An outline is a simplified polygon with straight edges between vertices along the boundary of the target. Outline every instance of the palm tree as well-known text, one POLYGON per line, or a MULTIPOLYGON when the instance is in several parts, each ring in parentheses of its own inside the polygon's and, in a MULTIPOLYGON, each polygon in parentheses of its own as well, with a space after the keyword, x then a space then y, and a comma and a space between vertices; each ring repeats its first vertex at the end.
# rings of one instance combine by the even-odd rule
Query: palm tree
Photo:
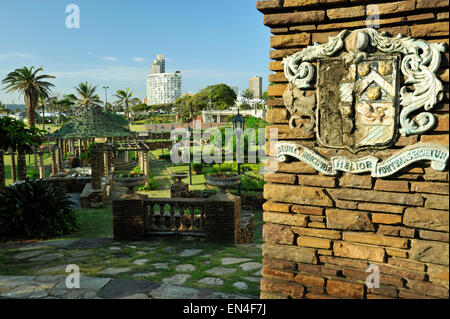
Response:
POLYGON ((35 69, 35 71, 33 66, 29 68, 25 67, 17 69, 10 73, 2 80, 2 84, 6 84, 4 90, 8 93, 18 92, 20 96, 24 96, 27 112, 28 122, 29 126, 35 126, 36 117, 35 113, 38 101, 40 95, 49 96, 51 92, 50 88, 54 86, 53 84, 43 80, 55 78, 54 76, 43 74, 37 75, 38 72, 43 71, 42 67, 35 69))
POLYGON ((122 90, 118 90, 114 96, 118 99, 115 102, 116 105, 123 105, 125 109, 125 115, 128 121, 129 121, 129 106, 132 99, 133 92, 132 92, 129 87, 126 91, 122 90))
POLYGON ((71 94, 66 96, 79 107, 76 111, 80 111, 91 106, 97 105, 101 102, 99 96, 95 92, 98 86, 93 86, 88 84, 88 82, 81 82, 75 89, 78 96, 71 94))
POLYGON ((245 99, 249 100, 253 98, 253 93, 250 89, 246 89, 242 94, 245 99))

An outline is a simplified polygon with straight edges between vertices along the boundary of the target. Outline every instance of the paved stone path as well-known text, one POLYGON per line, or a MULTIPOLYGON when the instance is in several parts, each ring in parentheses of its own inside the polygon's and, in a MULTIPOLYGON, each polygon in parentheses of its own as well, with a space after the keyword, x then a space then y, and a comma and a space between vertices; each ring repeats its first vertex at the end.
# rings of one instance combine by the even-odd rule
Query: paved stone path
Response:
POLYGON ((185 239, 163 238, 155 238, 142 242, 116 242, 111 239, 96 239, 62 240, 0 244, 0 298, 73 298, 77 299, 110 298, 197 299, 215 298, 220 299, 259 298, 259 282, 261 278, 261 245, 219 246, 204 242, 198 239, 189 237, 185 239), (66 277, 72 273, 66 271, 68 265, 78 265, 81 274, 80 289, 67 289, 66 284, 66 277))
POLYGON ((68 288, 66 283, 67 277, 62 275, 49 275, 45 276, 0 276, 0 298, 43 299, 249 299, 249 296, 230 293, 222 293, 207 289, 186 287, 180 286, 184 281, 176 280, 172 282, 168 279, 166 283, 160 284, 150 281, 131 280, 111 278, 80 277, 80 288, 68 288))

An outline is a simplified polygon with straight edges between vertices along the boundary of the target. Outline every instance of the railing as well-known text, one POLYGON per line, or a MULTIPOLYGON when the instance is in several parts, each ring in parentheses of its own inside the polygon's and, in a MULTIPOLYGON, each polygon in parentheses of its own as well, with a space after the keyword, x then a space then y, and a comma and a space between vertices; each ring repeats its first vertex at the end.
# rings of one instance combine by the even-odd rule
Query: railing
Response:
POLYGON ((205 208, 205 199, 189 198, 149 198, 144 200, 144 222, 146 235, 163 235, 170 234, 193 235, 197 235, 204 236, 205 208))

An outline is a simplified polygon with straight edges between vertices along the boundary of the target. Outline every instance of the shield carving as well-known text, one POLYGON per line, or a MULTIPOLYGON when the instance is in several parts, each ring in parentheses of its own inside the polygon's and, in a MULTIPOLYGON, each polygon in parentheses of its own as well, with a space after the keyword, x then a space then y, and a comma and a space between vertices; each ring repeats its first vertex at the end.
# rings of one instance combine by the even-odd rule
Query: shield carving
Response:
POLYGON ((319 142, 326 147, 340 149, 346 149, 354 153, 366 149, 380 149, 385 148, 392 144, 397 137, 397 121, 399 110, 398 102, 399 82, 398 70, 400 57, 396 55, 372 55, 374 56, 356 58, 351 63, 345 58, 331 58, 318 60, 317 104, 316 115, 316 132, 319 142))

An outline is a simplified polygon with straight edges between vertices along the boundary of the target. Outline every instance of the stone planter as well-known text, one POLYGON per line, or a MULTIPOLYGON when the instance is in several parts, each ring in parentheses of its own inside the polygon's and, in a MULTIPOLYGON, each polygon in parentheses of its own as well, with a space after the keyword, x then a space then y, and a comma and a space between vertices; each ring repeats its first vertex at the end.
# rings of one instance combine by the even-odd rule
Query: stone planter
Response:
POLYGON ((237 185, 241 183, 241 176, 239 175, 227 176, 223 176, 207 175, 206 177, 206 181, 208 185, 219 187, 220 189, 220 193, 225 193, 227 192, 227 188, 233 186, 237 185))
POLYGON ((122 187, 127 187, 128 189, 126 194, 134 194, 135 192, 134 188, 137 186, 145 184, 147 182, 148 176, 146 175, 142 175, 144 176, 128 177, 122 177, 122 178, 114 176, 113 178, 113 182, 122 187))
POLYGON ((178 182, 181 183, 182 181, 182 179, 184 179, 188 177, 188 173, 184 172, 179 172, 175 173, 172 173, 171 176, 173 180, 178 182))

